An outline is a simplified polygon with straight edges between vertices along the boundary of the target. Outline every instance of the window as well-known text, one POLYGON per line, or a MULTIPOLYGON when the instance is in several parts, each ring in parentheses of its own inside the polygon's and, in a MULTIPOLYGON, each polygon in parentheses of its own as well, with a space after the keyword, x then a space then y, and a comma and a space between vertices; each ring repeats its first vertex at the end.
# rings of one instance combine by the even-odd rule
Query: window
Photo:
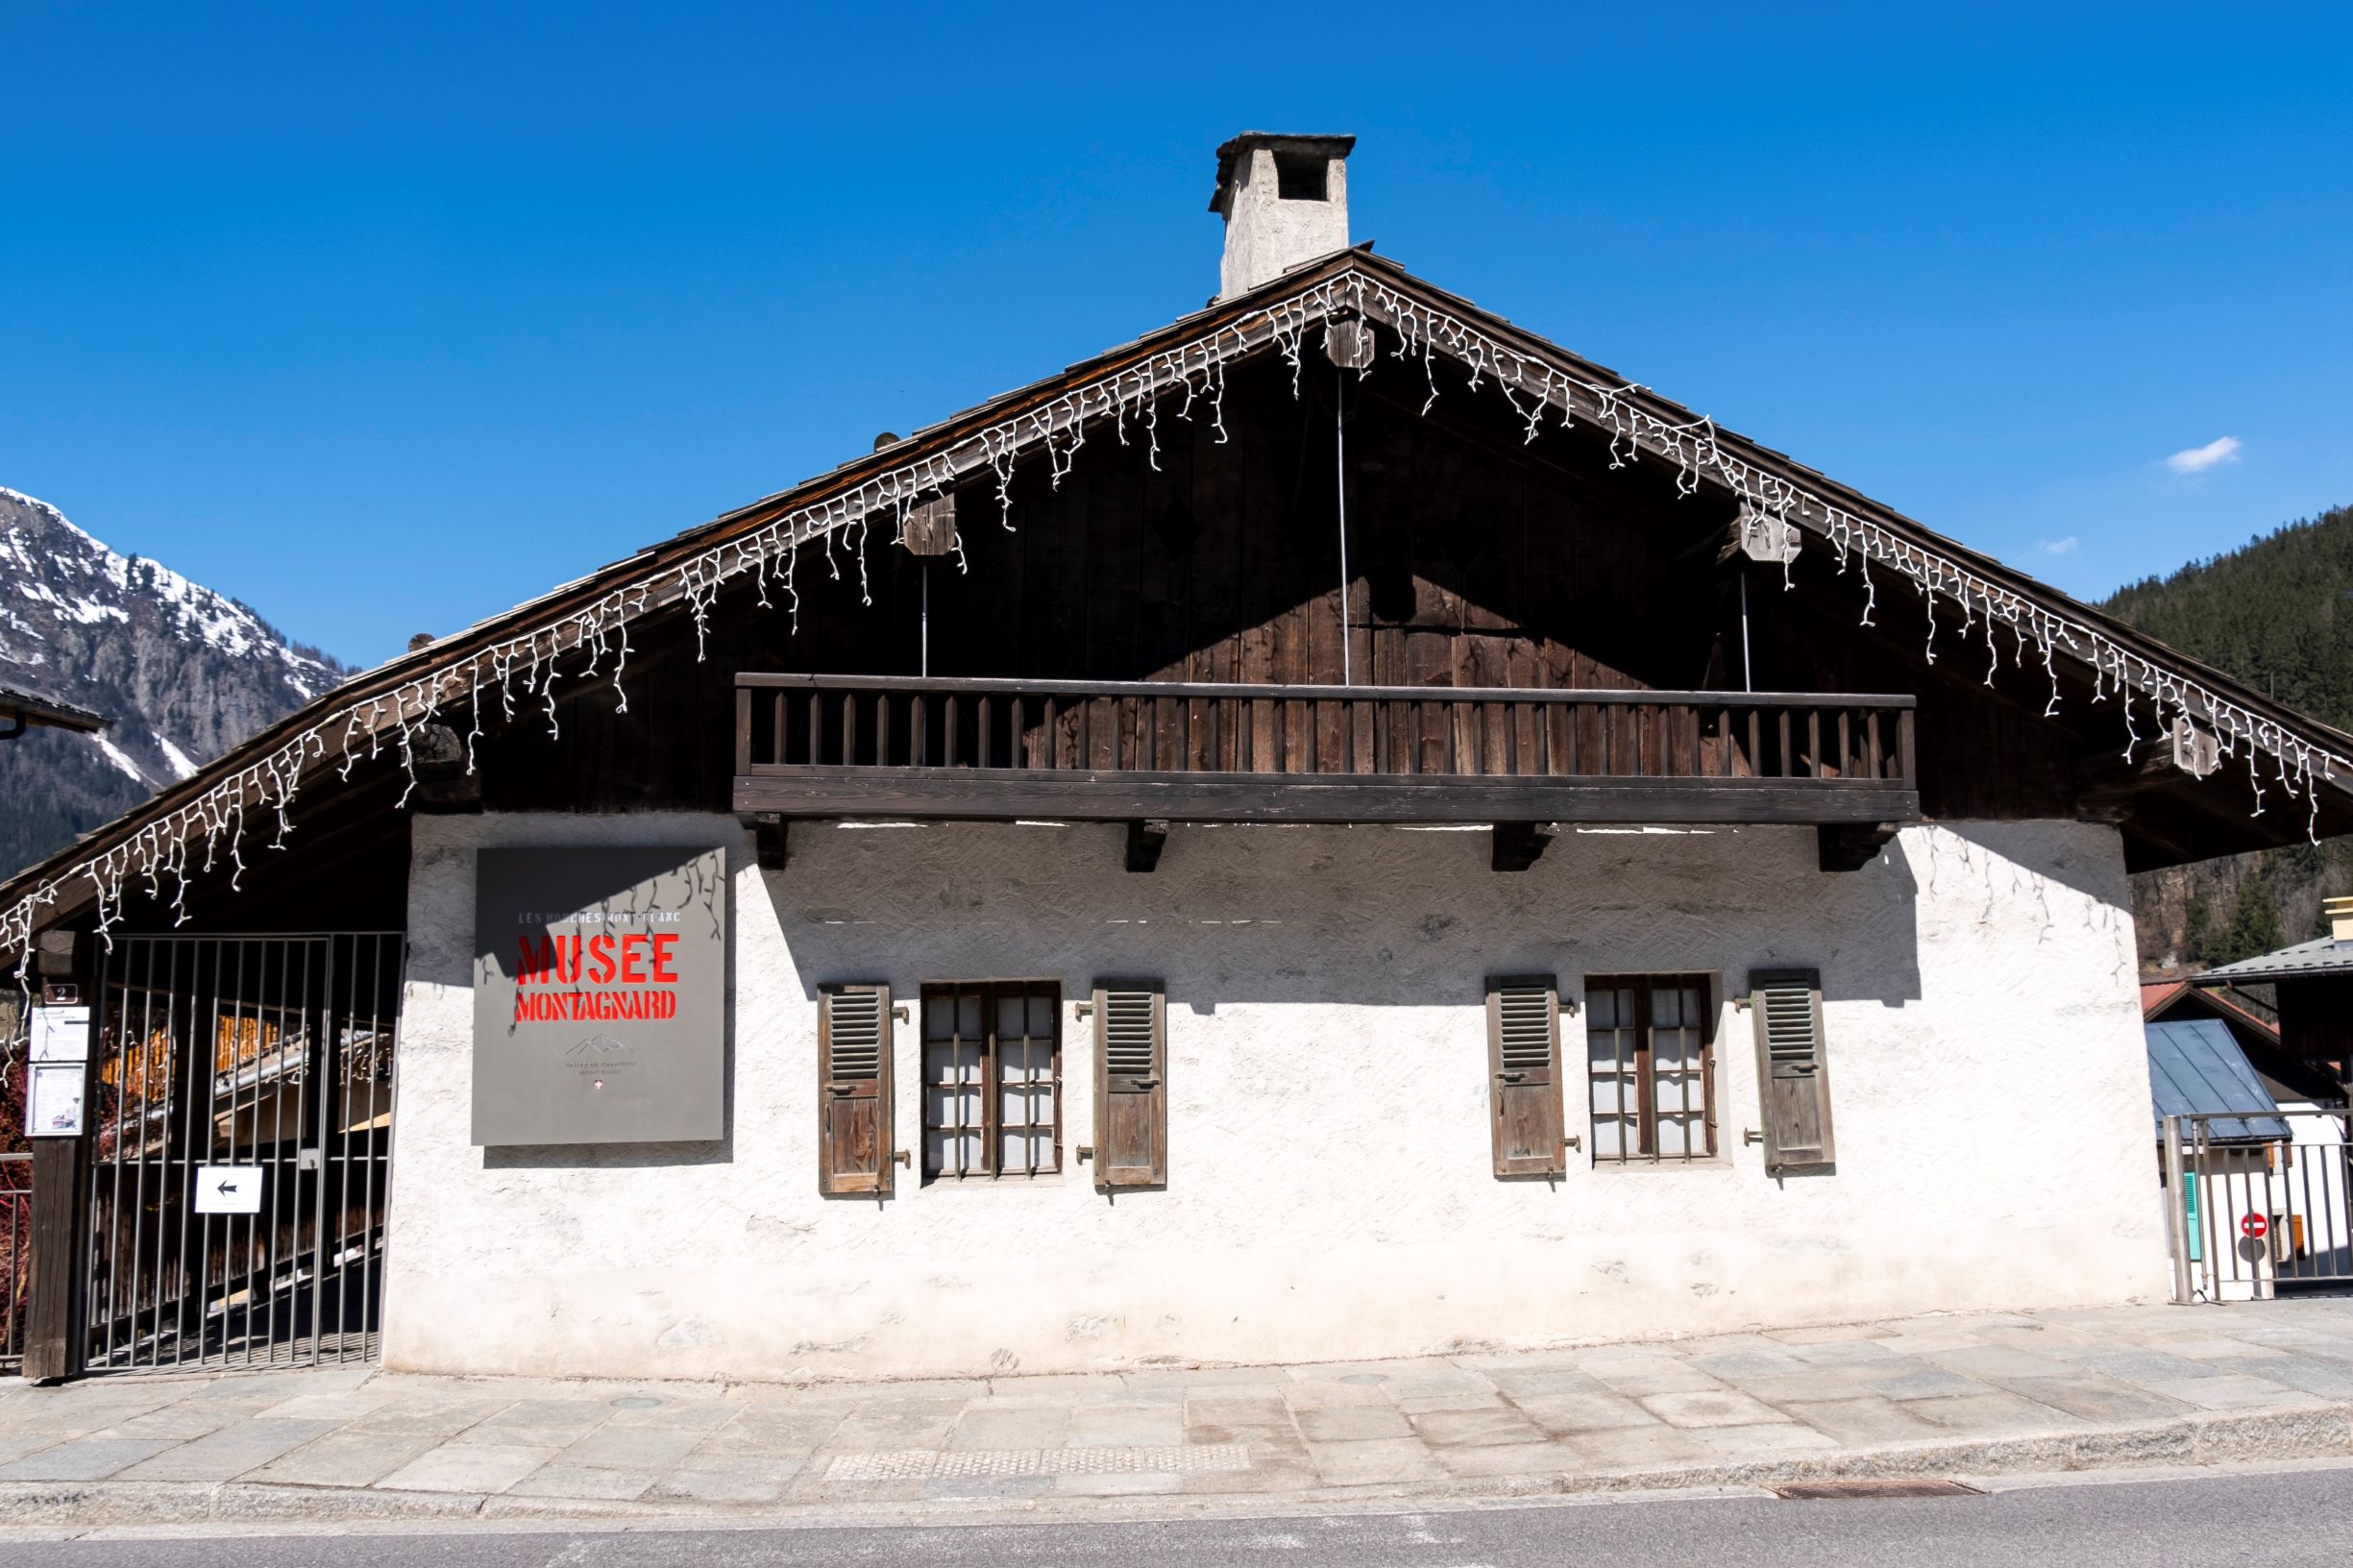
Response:
POLYGON ((1710 984, 1702 974, 1587 978, 1586 1019, 1593 1152, 1596 1163, 1683 1161, 1714 1155, 1716 1142, 1710 984))
POLYGON ((1053 981, 928 983, 922 989, 924 1180, 1036 1176, 1060 1171, 1060 991, 1053 981))

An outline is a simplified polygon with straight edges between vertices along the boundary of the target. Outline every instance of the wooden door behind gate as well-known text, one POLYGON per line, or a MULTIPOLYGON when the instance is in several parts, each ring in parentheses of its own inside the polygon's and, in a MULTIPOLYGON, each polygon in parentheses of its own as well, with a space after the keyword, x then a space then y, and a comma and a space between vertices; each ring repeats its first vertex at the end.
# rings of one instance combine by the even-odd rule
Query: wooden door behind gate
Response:
POLYGON ((235 936, 117 936, 101 962, 87 1215, 88 1271, 82 1295, 86 1366, 93 1371, 307 1364, 373 1359, 379 1327, 396 1028, 405 949, 400 932, 235 936))

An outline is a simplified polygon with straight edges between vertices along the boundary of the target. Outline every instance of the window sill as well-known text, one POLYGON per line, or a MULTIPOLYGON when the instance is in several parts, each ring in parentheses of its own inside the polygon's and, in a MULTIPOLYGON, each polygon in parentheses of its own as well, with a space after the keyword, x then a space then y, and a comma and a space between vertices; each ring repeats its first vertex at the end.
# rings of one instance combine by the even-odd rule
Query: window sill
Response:
POLYGON ((995 1175, 977 1173, 960 1176, 946 1173, 922 1177, 919 1184, 920 1188, 951 1189, 1026 1188, 1065 1185, 1068 1179, 1068 1172, 1058 1170, 1025 1174, 995 1175))
POLYGON ((1654 1161, 1644 1158, 1623 1161, 1589 1161, 1589 1166, 1595 1173, 1607 1175, 1647 1174, 1685 1171, 1731 1171, 1738 1167, 1727 1154, 1720 1153, 1715 1155, 1686 1159, 1654 1161))

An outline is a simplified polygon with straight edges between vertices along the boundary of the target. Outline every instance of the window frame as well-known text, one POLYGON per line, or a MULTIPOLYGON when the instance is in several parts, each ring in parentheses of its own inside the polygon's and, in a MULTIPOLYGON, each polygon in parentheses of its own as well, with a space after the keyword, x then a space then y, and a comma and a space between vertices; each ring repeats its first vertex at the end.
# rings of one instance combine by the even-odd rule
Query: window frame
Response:
POLYGON ((1056 978, 923 981, 918 991, 917 1037, 922 1151, 921 1183, 1012 1180, 1026 1181, 1061 1175, 1064 1169, 1064 1007, 1062 983, 1056 978), (1046 1089, 1051 1108, 1050 1121, 1031 1120, 1014 1128, 1032 1139, 1050 1128, 1050 1164, 1029 1164, 1022 1169, 1001 1170, 1005 1127, 1003 1116, 1002 1038, 999 1031, 1000 1004, 1009 997, 1020 997, 1025 1020, 1021 1041, 1047 1044, 1046 1089), (978 995, 980 1002, 981 1161, 975 1167, 961 1164, 961 1144, 975 1130, 969 1123, 934 1121, 935 1090, 960 1098, 963 1085, 934 1079, 931 1055, 935 1045, 956 1046, 970 1043, 953 1030, 961 1001, 978 995), (1050 1035, 1042 1038, 1026 1033, 1029 1003, 1042 995, 1049 1002, 1050 1035), (930 1033, 932 1003, 944 999, 951 1011, 951 1033, 943 1041, 930 1033), (951 1140, 958 1146, 959 1163, 950 1167, 944 1155, 951 1140), (940 1134, 941 1163, 936 1166, 934 1134, 940 1134))
MULTIPOLYGON (((1597 1165, 1658 1165, 1703 1164, 1720 1159, 1717 1038, 1721 1008, 1716 995, 1717 977, 1713 973, 1665 971, 1585 975, 1581 981, 1586 1090, 1587 1133, 1592 1161, 1597 1165), (1661 990, 1690 990, 1698 992, 1698 1072, 1703 1093, 1696 1109, 1688 1098, 1688 1073, 1682 1109, 1673 1115, 1686 1124, 1684 1150, 1665 1153, 1659 1147, 1653 997, 1661 990), (1635 1109, 1630 1114, 1625 1107, 1626 1069, 1621 1066, 1606 1075, 1596 1072, 1592 1005, 1596 992, 1632 992, 1635 1001, 1634 1045, 1631 1063, 1635 1109), (1606 1081, 1620 1086, 1619 1110, 1605 1114, 1596 1103, 1595 1085, 1606 1081), (1604 1152, 1600 1127, 1605 1117, 1633 1134, 1630 1139, 1621 1136, 1618 1153, 1604 1152), (1688 1119, 1696 1113, 1704 1133, 1704 1148, 1691 1146, 1688 1119)), ((1613 1051, 1612 1064, 1625 1060, 1613 1051)))

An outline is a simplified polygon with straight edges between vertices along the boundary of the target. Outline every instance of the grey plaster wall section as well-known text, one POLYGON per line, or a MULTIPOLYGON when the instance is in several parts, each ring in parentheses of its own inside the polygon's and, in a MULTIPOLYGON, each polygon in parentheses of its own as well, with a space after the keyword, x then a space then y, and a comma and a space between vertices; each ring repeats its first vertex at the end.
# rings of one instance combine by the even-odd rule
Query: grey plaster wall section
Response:
MULTIPOLYGON (((1170 1360, 1298 1361, 2146 1298, 2166 1288, 2126 877, 2115 830, 2078 822, 1951 823, 1908 829, 1864 871, 1822 874, 1809 828, 1564 833, 1527 874, 1493 874, 1483 832, 1304 827, 1178 828, 1153 875, 1124 873, 1118 826, 796 824, 790 868, 764 873, 741 826, 719 816, 484 817, 415 821, 409 981, 401 1046, 385 1356, 395 1368, 625 1376, 865 1377, 1130 1366, 1170 1360), (724 847, 735 906, 727 995, 729 1133, 718 1142, 485 1151, 468 1143, 477 847, 595 843, 724 847), (1102 974, 1164 978, 1170 1024, 1169 1186, 1106 1200, 1079 1164, 1047 1181, 923 1185, 904 1171, 894 1201, 823 1199, 817 1191, 817 989, 827 981, 886 981, 907 1001, 925 979, 1042 975, 1064 987, 1065 1158, 1091 1125, 1089 1029, 1072 1008, 1102 974), (1497 1182, 1490 1166, 1483 976, 1550 971, 1577 997, 1587 976, 1666 970, 1716 975, 1720 1159, 1687 1168, 1572 1166, 1561 1181, 1497 1182), (1758 1123, 1750 1019, 1723 993, 1752 967, 1819 967, 1834 1070, 1839 1164, 1834 1174, 1773 1180, 1741 1134, 1758 1123)), ((896 1032, 897 1148, 921 1149, 919 1030, 896 1032)), ((1564 1018, 1571 1131, 1582 1133, 1583 1011, 1564 1018)))

